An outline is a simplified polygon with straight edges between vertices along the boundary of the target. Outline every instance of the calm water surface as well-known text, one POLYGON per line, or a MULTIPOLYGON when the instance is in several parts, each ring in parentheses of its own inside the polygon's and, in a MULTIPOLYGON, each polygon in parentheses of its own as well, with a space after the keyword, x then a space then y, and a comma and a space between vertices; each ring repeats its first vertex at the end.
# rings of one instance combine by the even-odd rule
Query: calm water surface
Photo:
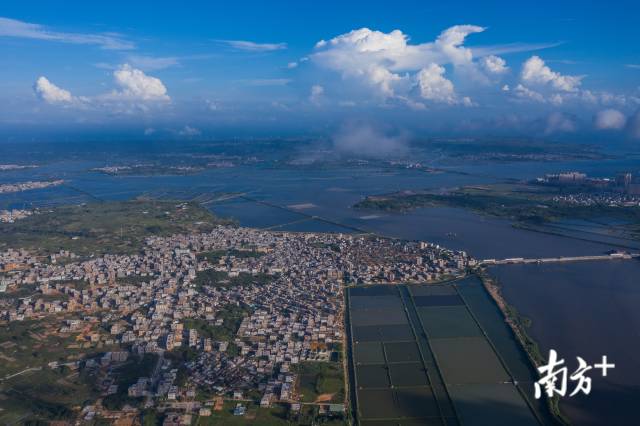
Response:
POLYGON ((575 357, 580 356, 592 364, 601 360, 603 354, 617 365, 605 378, 593 373, 593 390, 589 396, 569 398, 562 400, 561 408, 576 424, 597 425, 640 425, 640 415, 637 404, 640 399, 640 274, 640 260, 621 260, 548 265, 507 265, 493 268, 492 272, 502 285, 504 296, 521 314, 532 319, 530 334, 538 342, 543 353, 548 353, 548 349, 556 349, 573 369, 576 365, 575 357))

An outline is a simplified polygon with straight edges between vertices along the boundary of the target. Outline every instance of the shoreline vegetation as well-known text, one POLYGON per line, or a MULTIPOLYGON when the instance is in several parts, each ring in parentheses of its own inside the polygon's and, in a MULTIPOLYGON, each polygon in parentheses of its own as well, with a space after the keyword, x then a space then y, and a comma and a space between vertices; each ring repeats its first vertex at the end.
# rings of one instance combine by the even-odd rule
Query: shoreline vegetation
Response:
MULTIPOLYGON (((426 191, 403 191, 380 195, 369 196, 353 205, 355 209, 384 211, 401 213, 420 208, 439 207, 461 208, 485 215, 512 220, 515 227, 528 228, 556 223, 561 220, 576 219, 591 221, 603 218, 614 219, 624 222, 615 226, 626 234, 619 237, 634 240, 640 240, 640 206, 621 207, 604 204, 584 205, 566 203, 557 201, 553 198, 563 194, 562 189, 526 184, 496 184, 483 186, 469 186, 452 189, 446 192, 438 193, 426 191)), ((538 229, 533 230, 544 232, 538 229)))
MULTIPOLYGON (((498 307, 502 313, 506 322, 513 332, 517 340, 524 350, 530 362, 536 369, 547 362, 539 347, 538 343, 530 335, 527 330, 531 325, 531 320, 518 312, 516 308, 508 303, 502 294, 500 285, 496 279, 490 276, 486 269, 479 269, 474 272, 480 279, 484 287, 498 307)), ((554 418, 562 425, 567 426, 571 424, 569 420, 564 416, 560 410, 558 396, 552 398, 547 400, 549 409, 554 418)))

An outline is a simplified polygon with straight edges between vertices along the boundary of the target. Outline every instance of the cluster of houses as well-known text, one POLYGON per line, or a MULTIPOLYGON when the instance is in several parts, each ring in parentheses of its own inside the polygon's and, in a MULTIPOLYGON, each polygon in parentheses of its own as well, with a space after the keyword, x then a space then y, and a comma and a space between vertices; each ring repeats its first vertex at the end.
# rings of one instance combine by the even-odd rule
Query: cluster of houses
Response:
POLYGON ((32 210, 18 209, 13 209, 9 210, 0 210, 0 223, 13 223, 18 220, 23 219, 32 215, 33 211, 32 210))
POLYGON ((51 181, 31 181, 15 183, 5 184, 0 185, 0 194, 5 193, 10 193, 36 189, 41 189, 53 186, 58 186, 63 184, 65 180, 55 180, 51 181))
MULTIPOLYGON (((461 274, 475 262, 463 252, 452 251, 427 243, 389 240, 365 235, 275 232, 229 226, 220 226, 208 233, 148 238, 142 252, 131 255, 107 255, 82 259, 65 250, 43 258, 22 250, 0 251, 0 274, 3 290, 11 293, 31 285, 34 294, 0 300, 0 319, 7 322, 29 319, 58 320, 57 334, 78 339, 93 347, 100 345, 119 348, 101 361, 107 365, 125 362, 128 354, 156 354, 162 358, 166 352, 189 351, 194 355, 182 364, 188 371, 187 384, 181 388, 175 384, 176 368, 164 357, 152 377, 140 377, 127 391, 131 397, 148 397, 160 404, 176 403, 195 387, 223 397, 259 394, 260 405, 267 407, 275 401, 297 404, 295 365, 307 361, 327 361, 344 340, 343 288, 345 284, 360 284, 433 281, 446 276, 461 274), (240 318, 230 317, 230 312, 243 313, 240 318), (232 330, 227 335, 219 330, 232 330)), ((102 390, 107 394, 115 389, 107 376, 102 390)))

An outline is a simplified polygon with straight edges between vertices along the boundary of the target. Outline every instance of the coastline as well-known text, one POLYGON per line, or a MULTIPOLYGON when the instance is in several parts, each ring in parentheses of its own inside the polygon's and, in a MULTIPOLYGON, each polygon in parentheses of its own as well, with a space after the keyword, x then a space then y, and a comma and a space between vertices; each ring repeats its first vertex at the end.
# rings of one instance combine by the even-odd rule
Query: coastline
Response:
MULTIPOLYGON (((495 278, 491 277, 485 268, 474 271, 480 279, 484 287, 491 297, 501 312, 504 317, 505 321, 513 332, 518 342, 521 346, 526 354, 530 362, 536 370, 547 361, 541 352, 538 343, 527 333, 526 328, 530 322, 530 320, 520 315, 514 307, 510 305, 502 295, 500 286, 495 278)), ((561 413, 559 405, 559 399, 556 395, 554 398, 547 399, 549 411, 559 425, 567 426, 572 423, 561 413)))

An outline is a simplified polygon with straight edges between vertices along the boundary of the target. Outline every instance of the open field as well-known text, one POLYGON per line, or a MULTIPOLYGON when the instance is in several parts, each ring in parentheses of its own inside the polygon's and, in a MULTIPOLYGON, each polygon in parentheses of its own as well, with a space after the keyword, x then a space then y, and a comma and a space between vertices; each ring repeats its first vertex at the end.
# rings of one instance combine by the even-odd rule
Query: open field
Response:
POLYGON ((303 362, 294 367, 299 376, 297 387, 297 391, 301 394, 303 402, 314 402, 319 401, 319 397, 323 394, 322 402, 343 403, 345 398, 344 377, 344 370, 342 366, 342 362, 303 362), (327 400, 329 394, 331 398, 327 400))
POLYGON ((36 421, 65 420, 73 418, 82 405, 94 399, 97 395, 93 386, 93 378, 67 369, 66 369, 32 371, 1 382, 0 387, 0 424, 21 424, 25 420, 36 421))
POLYGON ((194 424, 203 426, 212 425, 220 425, 222 424, 231 426, 254 425, 278 426, 283 425, 292 425, 294 417, 289 415, 288 408, 281 405, 276 405, 270 408, 266 409, 253 404, 242 403, 247 409, 245 416, 233 416, 233 410, 236 404, 230 401, 225 403, 222 411, 212 411, 211 416, 203 416, 197 417, 194 424))
POLYGON ((99 348, 77 339, 78 333, 60 335, 54 331, 61 325, 53 316, 50 321, 32 321, 14 322, 4 325, 0 330, 0 407, 0 424, 9 424, 19 419, 44 420, 73 418, 74 410, 88 401, 94 400, 97 395, 93 386, 94 378, 65 366, 52 369, 47 364, 53 361, 63 363, 75 361, 86 355, 95 355, 111 349, 105 347, 99 348))
POLYGON ((28 368, 41 367, 52 361, 66 362, 77 359, 82 354, 99 352, 106 349, 86 347, 82 350, 81 346, 87 342, 77 338, 78 333, 61 335, 56 332, 60 325, 53 316, 50 321, 33 321, 11 322, 0 327, 0 355, 2 360, 0 364, 0 379, 28 368))
POLYGON ((83 256, 106 254, 126 254, 138 252, 148 236, 164 236, 195 231, 207 232, 218 224, 230 222, 215 217, 206 209, 195 203, 189 203, 166 201, 149 201, 135 200, 123 202, 95 203, 83 205, 62 206, 42 211, 17 222, 0 224, 0 249, 15 248, 29 249, 43 255, 68 250, 78 255, 83 256))

